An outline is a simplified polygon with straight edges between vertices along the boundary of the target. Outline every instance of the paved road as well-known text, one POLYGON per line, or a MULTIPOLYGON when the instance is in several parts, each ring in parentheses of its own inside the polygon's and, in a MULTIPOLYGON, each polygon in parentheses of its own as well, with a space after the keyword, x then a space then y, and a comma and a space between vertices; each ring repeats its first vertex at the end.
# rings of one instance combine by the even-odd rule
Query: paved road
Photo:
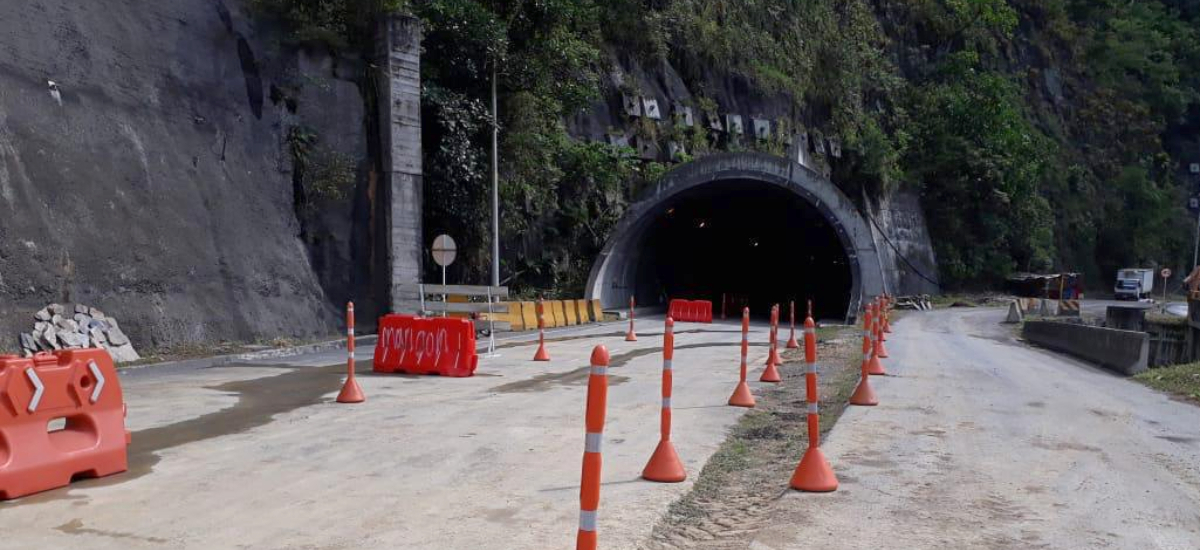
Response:
MULTIPOLYGON (((483 358, 476 377, 464 379, 360 375, 369 402, 353 406, 332 403, 341 381, 342 352, 208 368, 183 367, 138 369, 122 375, 133 438, 130 472, 0 505, 0 548, 220 549, 229 548, 527 549, 572 547, 576 531, 588 358, 593 345, 604 342, 613 356, 599 528, 605 549, 635 548, 670 504, 692 484, 658 485, 637 479, 658 438, 661 318, 639 321, 641 341, 623 342, 624 323, 552 331, 552 363, 534 363, 528 336, 503 340, 499 358, 483 358)), ((675 443, 693 478, 743 410, 724 406, 737 378, 739 330, 734 324, 699 325, 678 323, 674 402, 675 443)), ((751 359, 761 363, 766 348, 754 347, 751 359)), ((755 340, 765 341, 765 327, 755 326, 755 340)))
POLYGON ((849 409, 829 435, 825 449, 843 484, 838 492, 824 495, 788 494, 776 502, 775 520, 748 545, 754 549, 1050 549, 1194 550, 1200 547, 1200 407, 1174 401, 1132 382, 1053 353, 1027 347, 1015 341, 1011 329, 998 324, 1005 312, 999 308, 908 313, 889 342, 891 377, 875 381, 881 406, 849 409))

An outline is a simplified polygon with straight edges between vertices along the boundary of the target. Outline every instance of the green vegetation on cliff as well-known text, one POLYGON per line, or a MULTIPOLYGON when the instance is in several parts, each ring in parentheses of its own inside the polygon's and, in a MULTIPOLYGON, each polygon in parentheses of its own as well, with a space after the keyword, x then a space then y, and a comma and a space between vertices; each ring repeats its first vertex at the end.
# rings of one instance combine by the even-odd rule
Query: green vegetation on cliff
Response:
MULTIPOLYGON (((1190 259, 1190 226, 1184 200, 1189 193, 1182 167, 1200 157, 1200 0, 493 0, 253 0, 257 5, 284 15, 302 39, 327 37, 328 43, 356 44, 372 14, 403 7, 422 19, 426 31, 424 60, 427 227, 475 242, 486 242, 490 128, 489 98, 493 68, 499 67, 504 273, 516 287, 579 292, 590 262, 631 199, 667 167, 635 160, 625 151, 568 138, 566 120, 622 91, 611 77, 618 59, 635 59, 645 68, 667 62, 699 96, 712 73, 743 80, 761 96, 786 97, 802 125, 841 139, 848 154, 833 166, 833 180, 855 197, 906 187, 921 192, 945 283, 953 287, 993 284, 1015 270, 1081 269, 1095 285, 1122 265, 1159 263, 1183 267, 1190 259)), ((465 278, 486 280, 486 247, 464 257, 465 278)), ((722 147, 699 133, 672 136, 698 155, 722 147)))

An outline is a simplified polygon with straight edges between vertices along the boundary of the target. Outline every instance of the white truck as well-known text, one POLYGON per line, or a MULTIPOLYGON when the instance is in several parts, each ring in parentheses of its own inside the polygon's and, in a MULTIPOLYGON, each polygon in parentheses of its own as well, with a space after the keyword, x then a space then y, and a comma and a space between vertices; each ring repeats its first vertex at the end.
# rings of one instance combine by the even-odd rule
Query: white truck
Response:
POLYGON ((1153 269, 1133 268, 1125 268, 1118 271, 1114 292, 1115 300, 1140 300, 1144 298, 1149 298, 1153 288, 1155 274, 1153 269))

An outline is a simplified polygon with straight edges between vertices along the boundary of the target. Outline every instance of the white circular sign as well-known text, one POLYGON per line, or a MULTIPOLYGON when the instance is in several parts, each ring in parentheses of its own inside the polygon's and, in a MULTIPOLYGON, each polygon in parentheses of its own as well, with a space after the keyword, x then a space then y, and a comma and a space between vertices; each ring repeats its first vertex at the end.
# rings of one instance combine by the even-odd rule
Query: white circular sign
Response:
POLYGON ((439 265, 444 267, 453 263, 456 257, 456 245, 454 240, 448 235, 443 234, 435 238, 432 247, 432 255, 435 262, 439 265))
POLYGON ((1167 268, 1163 268, 1160 272, 1161 277, 1165 279, 1169 278, 1170 277, 1172 273, 1171 269, 1167 268))

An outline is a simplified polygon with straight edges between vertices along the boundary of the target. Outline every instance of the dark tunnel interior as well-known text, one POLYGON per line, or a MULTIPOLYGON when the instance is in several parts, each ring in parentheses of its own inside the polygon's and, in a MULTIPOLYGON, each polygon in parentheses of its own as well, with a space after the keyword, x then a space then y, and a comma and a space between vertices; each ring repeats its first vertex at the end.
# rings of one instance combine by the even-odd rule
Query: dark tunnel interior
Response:
POLYGON ((724 294, 730 318, 736 317, 743 305, 750 307, 752 316, 765 318, 772 303, 782 304, 782 322, 786 324, 788 300, 795 300, 798 320, 803 318, 803 301, 813 299, 816 319, 844 319, 851 298, 852 272, 844 246, 822 213, 806 199, 779 186, 756 181, 728 180, 698 187, 673 197, 644 233, 638 270, 638 294, 660 303, 672 298, 705 299, 713 301, 715 317, 720 315, 720 305, 724 294))

